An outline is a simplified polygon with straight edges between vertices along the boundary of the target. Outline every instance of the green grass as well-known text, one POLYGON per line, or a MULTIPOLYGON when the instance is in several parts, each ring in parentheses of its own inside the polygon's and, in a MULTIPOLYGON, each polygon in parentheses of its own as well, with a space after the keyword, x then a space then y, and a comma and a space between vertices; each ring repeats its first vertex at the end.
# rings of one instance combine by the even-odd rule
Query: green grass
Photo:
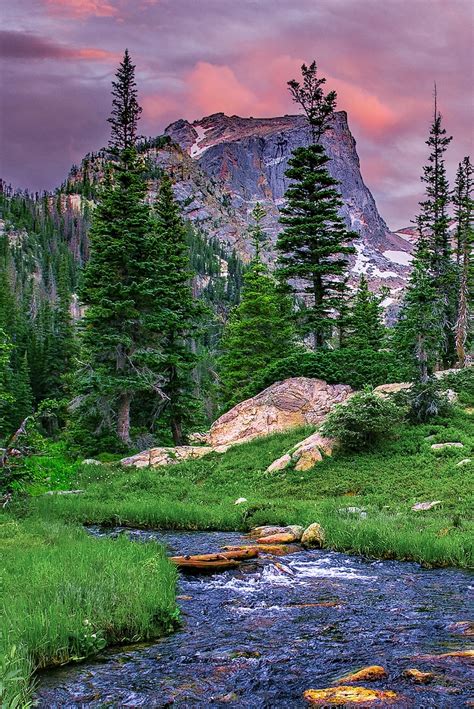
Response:
POLYGON ((95 653, 109 644, 147 639, 169 632, 176 624, 175 586, 176 571, 166 558, 162 547, 155 543, 137 544, 124 539, 94 539, 83 530, 60 522, 47 522, 37 518, 16 519, 4 514, 0 520, 0 553, 4 570, 2 581, 2 634, 0 638, 0 690, 3 707, 27 707, 31 697, 33 673, 35 669, 81 659, 95 653))
POLYGON ((461 459, 472 456, 474 445, 472 418, 458 409, 449 419, 425 426, 401 426, 394 437, 370 452, 354 454, 337 454, 304 473, 291 470, 270 474, 264 473, 268 465, 308 433, 304 430, 275 435, 233 448, 224 455, 214 455, 182 464, 153 470, 138 470, 104 466, 79 470, 71 486, 85 489, 82 495, 41 497, 34 500, 34 511, 43 517, 72 520, 76 522, 184 529, 246 529, 262 523, 322 523, 327 533, 327 544, 331 548, 386 558, 409 559, 432 565, 467 567, 472 564, 472 515, 473 465, 455 466, 461 459), (460 440, 465 448, 433 452, 431 443, 460 440), (441 499, 439 507, 426 512, 412 512, 413 503, 441 499), (364 508, 368 513, 366 519, 343 511, 348 507, 364 508), (249 501, 237 507, 234 503, 239 496, 249 501))

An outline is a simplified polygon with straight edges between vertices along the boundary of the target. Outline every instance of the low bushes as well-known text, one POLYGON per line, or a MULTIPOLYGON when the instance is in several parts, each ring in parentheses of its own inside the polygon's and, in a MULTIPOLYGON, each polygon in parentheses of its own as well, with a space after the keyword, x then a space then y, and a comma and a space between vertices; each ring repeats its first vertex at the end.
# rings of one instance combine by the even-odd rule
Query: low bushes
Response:
POLYGON ((275 382, 292 377, 309 377, 322 379, 331 384, 340 383, 348 384, 355 389, 360 389, 367 385, 374 387, 389 382, 405 381, 407 377, 407 370, 400 365, 394 353, 384 350, 379 351, 346 349, 341 349, 316 352, 302 350, 286 358, 278 360, 262 370, 245 393, 247 397, 252 396, 275 382))
POLYGON ((401 411, 391 400, 380 397, 370 391, 357 392, 347 402, 335 406, 328 416, 321 429, 324 435, 338 439, 342 447, 348 450, 362 450, 372 447, 381 440, 388 437, 401 421, 401 411))

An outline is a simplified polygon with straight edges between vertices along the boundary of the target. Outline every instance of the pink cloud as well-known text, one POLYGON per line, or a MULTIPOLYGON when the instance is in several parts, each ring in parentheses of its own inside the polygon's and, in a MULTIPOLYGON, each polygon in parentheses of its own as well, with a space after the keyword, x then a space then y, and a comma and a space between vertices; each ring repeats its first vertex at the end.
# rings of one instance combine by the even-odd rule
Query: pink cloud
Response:
POLYGON ((74 56, 80 59, 90 60, 105 61, 110 61, 116 63, 121 60, 121 54, 91 47, 88 47, 80 49, 70 51, 74 52, 74 56))
POLYGON ((46 4, 50 11, 54 14, 64 15, 77 18, 98 17, 108 17, 117 16, 119 11, 117 7, 107 0, 46 0, 46 4))
POLYGON ((160 93, 159 95, 151 94, 143 96, 140 101, 143 109, 143 117, 149 121, 158 121, 164 117, 168 118, 172 114, 179 115, 180 103, 177 99, 160 93))
POLYGON ((205 62, 198 62, 185 79, 189 101, 199 114, 208 114, 221 111, 230 114, 240 113, 244 114, 254 114, 258 101, 253 92, 239 81, 232 69, 226 65, 216 65, 205 62))
POLYGON ((338 109, 347 111, 351 119, 361 128, 367 133, 372 135, 383 134, 392 129, 398 123, 398 115, 375 94, 368 91, 359 86, 337 78, 328 77, 327 86, 331 89, 335 89, 338 94, 338 109))

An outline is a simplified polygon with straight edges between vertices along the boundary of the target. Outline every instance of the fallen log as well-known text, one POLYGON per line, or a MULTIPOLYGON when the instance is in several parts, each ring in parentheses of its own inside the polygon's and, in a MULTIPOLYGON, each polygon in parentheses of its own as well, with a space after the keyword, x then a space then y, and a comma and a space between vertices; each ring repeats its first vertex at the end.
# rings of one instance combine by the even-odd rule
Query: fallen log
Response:
POLYGON ((257 557, 259 552, 257 547, 246 547, 248 548, 231 549, 227 551, 218 552, 206 554, 171 557, 172 560, 176 563, 182 560, 189 561, 209 561, 232 560, 243 560, 257 557))
POLYGON ((225 571, 239 566, 241 562, 236 560, 225 559, 210 561, 197 561, 191 558, 187 559, 183 557, 170 558, 176 565, 178 569, 186 573, 213 573, 225 571))

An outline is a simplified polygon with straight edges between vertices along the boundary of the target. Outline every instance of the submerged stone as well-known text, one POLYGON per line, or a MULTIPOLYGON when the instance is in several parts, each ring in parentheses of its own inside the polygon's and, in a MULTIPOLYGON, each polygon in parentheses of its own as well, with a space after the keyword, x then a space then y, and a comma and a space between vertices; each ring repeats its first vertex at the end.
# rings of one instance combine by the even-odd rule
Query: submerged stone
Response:
POLYGON ((390 703, 397 699, 397 694, 389 690, 380 690, 370 689, 363 687, 341 686, 322 689, 310 689, 305 691, 303 697, 310 703, 317 706, 324 706, 333 705, 340 706, 363 705, 371 704, 390 703))
POLYGON ((387 673, 383 666, 374 665, 365 667, 353 673, 346 675, 339 680, 338 683, 348 683, 362 681, 373 681, 387 677, 387 673))
POLYGON ((409 668, 403 672, 403 676, 412 681, 416 683, 422 684, 426 684, 430 682, 434 679, 434 673, 430 672, 424 672, 419 670, 415 668, 409 668))

